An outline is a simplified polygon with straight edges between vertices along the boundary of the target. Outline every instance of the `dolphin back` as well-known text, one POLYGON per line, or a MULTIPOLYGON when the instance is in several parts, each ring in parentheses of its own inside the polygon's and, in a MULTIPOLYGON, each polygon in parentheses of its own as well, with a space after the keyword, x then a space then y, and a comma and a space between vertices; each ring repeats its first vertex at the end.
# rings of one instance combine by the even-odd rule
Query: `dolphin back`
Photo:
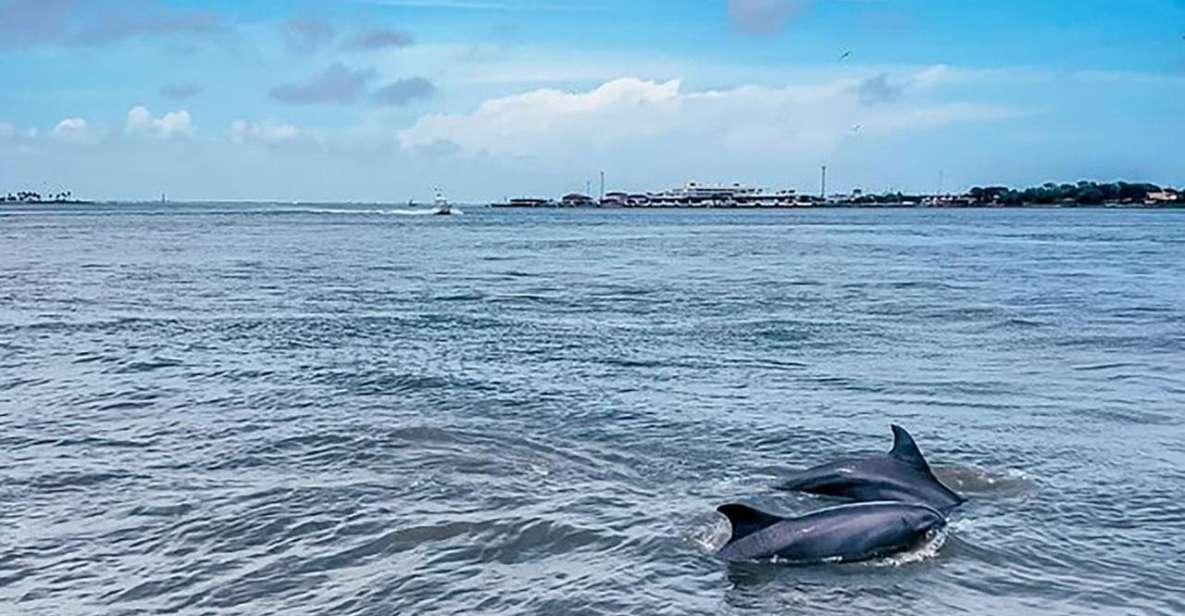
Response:
POLYGON ((718 552, 719 556, 730 561, 763 559, 776 557, 792 564, 805 564, 825 562, 849 562, 868 559, 912 548, 930 531, 945 525, 947 521, 941 512, 923 504, 882 501, 844 505, 816 511, 794 518, 785 518, 758 511, 743 505, 725 505, 717 509, 730 519, 735 535, 718 552))
POLYGON ((863 458, 841 460, 813 467, 794 474, 775 487, 780 490, 805 492, 825 496, 844 498, 860 502, 887 500, 924 503, 947 513, 966 499, 941 483, 935 476, 912 436, 902 426, 892 425, 894 440, 891 450, 886 454, 878 454, 863 458))

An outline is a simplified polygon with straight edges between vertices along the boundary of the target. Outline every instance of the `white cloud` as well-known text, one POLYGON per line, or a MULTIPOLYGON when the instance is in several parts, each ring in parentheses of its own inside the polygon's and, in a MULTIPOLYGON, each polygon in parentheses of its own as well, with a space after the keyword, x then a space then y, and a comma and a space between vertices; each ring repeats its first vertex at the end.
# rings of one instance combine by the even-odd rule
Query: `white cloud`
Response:
POLYGON ((681 156, 728 156, 792 157, 825 153, 851 137, 856 126, 860 135, 900 133, 962 122, 997 120, 1019 114, 1017 109, 966 103, 928 103, 910 96, 907 87, 901 96, 872 107, 861 103, 859 79, 838 79, 813 85, 780 87, 748 86, 700 92, 685 92, 679 80, 661 82, 627 78, 610 81, 590 91, 574 93, 546 88, 486 101, 470 114, 425 115, 411 127, 398 133, 400 143, 407 148, 423 148, 445 143, 455 144, 466 153, 521 157, 564 157, 579 152, 605 153, 629 146, 631 151, 674 152, 681 156))
POLYGON ((60 141, 72 143, 87 143, 93 140, 94 136, 85 119, 77 117, 66 118, 59 122, 51 132, 50 136, 55 139, 60 141))
POLYGON ((292 124, 269 119, 261 122, 252 122, 245 120, 237 120, 231 126, 228 132, 228 138, 232 143, 243 144, 282 145, 310 139, 312 135, 292 124))
POLYGON ((914 75, 914 82, 919 85, 924 86, 932 86, 939 85, 950 80, 952 74, 952 70, 949 66, 942 64, 937 64, 929 67, 918 72, 914 75))
POLYGON ((158 118, 154 117, 145 106, 135 106, 128 111, 126 132, 135 135, 145 135, 163 139, 188 136, 192 135, 193 131, 191 116, 188 111, 182 110, 169 112, 158 118))
POLYGON ((662 83, 632 79, 620 79, 605 84, 587 93, 574 94, 551 89, 543 89, 483 102, 474 113, 463 115, 430 115, 420 118, 414 126, 399 133, 400 142, 406 146, 428 146, 444 141, 456 143, 468 151, 515 155, 535 153, 542 146, 557 146, 567 142, 590 141, 602 143, 637 139, 663 131, 666 120, 681 106, 679 80, 662 83))

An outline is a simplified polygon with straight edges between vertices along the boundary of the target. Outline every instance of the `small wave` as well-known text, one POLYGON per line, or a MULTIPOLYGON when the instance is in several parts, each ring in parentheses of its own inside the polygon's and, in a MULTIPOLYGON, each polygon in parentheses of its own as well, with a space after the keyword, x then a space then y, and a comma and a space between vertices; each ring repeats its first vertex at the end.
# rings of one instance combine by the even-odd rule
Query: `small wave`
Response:
POLYGON ((1106 371, 1127 368, 1138 368, 1143 367, 1139 364, 1124 362, 1114 362, 1110 363, 1105 363, 1085 365, 1078 365, 1071 367, 1077 371, 1106 371))
POLYGON ((1001 496, 1003 497, 1023 495, 1033 491, 1036 487, 1035 481, 1022 472, 1009 469, 1000 471, 968 466, 935 466, 932 470, 937 478, 945 485, 955 491, 967 495, 1001 496))
POLYGON ((114 371, 118 373, 134 373, 151 372, 164 369, 180 367, 185 365, 180 359, 167 358, 161 357, 143 361, 131 361, 114 371))

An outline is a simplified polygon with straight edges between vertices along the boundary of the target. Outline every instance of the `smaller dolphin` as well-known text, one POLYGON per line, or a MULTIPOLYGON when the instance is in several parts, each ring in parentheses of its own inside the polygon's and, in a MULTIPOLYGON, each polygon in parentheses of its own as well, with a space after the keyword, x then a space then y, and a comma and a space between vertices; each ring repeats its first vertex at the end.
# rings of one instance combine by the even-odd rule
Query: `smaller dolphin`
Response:
POLYGON ((738 504, 725 504, 716 510, 726 516, 732 527, 731 539, 716 554, 729 562, 777 557, 793 564, 808 564, 825 562, 852 562, 880 557, 907 550, 919 544, 928 532, 945 527, 946 519, 939 511, 925 505, 896 502, 873 502, 842 505, 820 510, 795 518, 784 518, 738 504))
POLYGON ((858 501, 898 501, 925 504, 946 514, 966 500, 940 482, 933 474, 913 439, 906 430, 893 424, 894 444, 888 453, 859 458, 848 458, 797 472, 775 488, 783 490, 805 492, 819 495, 845 498, 858 501))

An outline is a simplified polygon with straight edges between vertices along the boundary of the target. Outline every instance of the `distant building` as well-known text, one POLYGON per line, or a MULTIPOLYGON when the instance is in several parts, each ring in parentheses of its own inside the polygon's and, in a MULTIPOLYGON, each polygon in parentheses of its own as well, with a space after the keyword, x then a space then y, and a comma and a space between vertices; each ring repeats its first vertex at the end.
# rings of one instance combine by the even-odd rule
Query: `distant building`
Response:
MULTIPOLYGON (((692 182, 682 187, 656 193, 649 193, 632 205, 643 207, 715 207, 738 208, 778 207, 792 207, 800 203, 797 193, 793 190, 769 192, 735 183, 729 186, 709 186, 692 182)), ((629 201, 634 202, 632 194, 629 201)))
POLYGON ((1146 202, 1150 204, 1174 203, 1181 199, 1181 194, 1171 190, 1163 190, 1159 191, 1146 193, 1146 202))
POLYGON ((544 207, 551 204, 550 200, 534 198, 513 198, 508 201, 506 205, 508 207, 544 207))
POLYGON ((564 207, 590 207, 596 205, 595 199, 587 195, 576 193, 571 193, 564 196, 561 200, 560 204, 564 207))
POLYGON ((627 205, 631 207, 643 207, 649 205, 649 198, 648 194, 634 193, 627 196, 627 205))
POLYGON ((606 193, 600 204, 603 207, 626 207, 629 203, 629 194, 624 192, 611 192, 606 193))

